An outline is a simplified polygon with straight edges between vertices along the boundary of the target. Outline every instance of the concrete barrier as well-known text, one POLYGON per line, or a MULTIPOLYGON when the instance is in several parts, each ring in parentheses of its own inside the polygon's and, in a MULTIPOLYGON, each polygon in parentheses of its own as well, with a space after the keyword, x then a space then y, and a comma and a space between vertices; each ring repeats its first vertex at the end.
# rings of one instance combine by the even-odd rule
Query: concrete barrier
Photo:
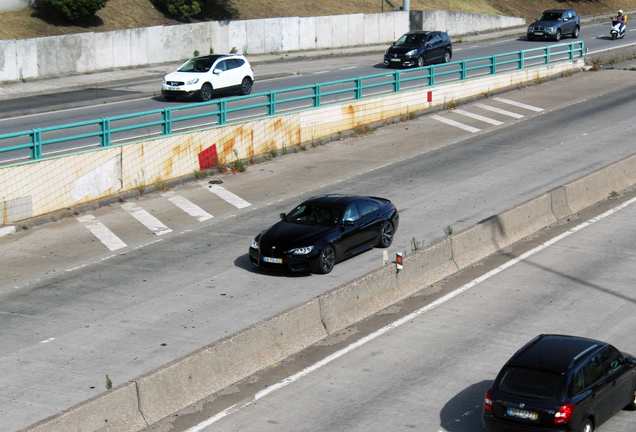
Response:
POLYGON ((294 354, 328 336, 322 324, 318 299, 313 299, 264 320, 221 340, 135 379, 139 389, 139 407, 146 421, 151 424, 236 382, 294 354))
POLYGON ((567 199, 568 206, 573 214, 582 209, 609 196, 612 191, 618 191, 636 183, 636 154, 622 159, 608 166, 597 170, 588 175, 583 176, 566 184, 563 186, 567 199))
POLYGON ((452 243, 453 259, 460 270, 465 268, 481 260, 544 228, 557 221, 557 219, 552 212, 552 202, 550 193, 546 193, 482 221, 451 236, 452 243))
POLYGON ((411 30, 429 30, 444 31, 453 36, 465 35, 490 30, 520 26, 526 25, 525 18, 520 18, 497 15, 470 13, 446 10, 428 10, 426 11, 410 11, 411 30))
POLYGON ((322 319, 328 333, 333 334, 366 318, 389 306, 398 302, 412 295, 424 286, 431 284, 456 272, 457 268, 452 259, 450 240, 446 239, 427 248, 418 250, 413 254, 406 257, 403 270, 397 274, 395 265, 389 264, 329 291, 319 297, 322 319))
POLYGON ((139 410, 136 382, 127 382, 70 408, 21 430, 20 432, 80 432, 84 431, 115 432, 133 432, 143 429, 148 425, 139 410))

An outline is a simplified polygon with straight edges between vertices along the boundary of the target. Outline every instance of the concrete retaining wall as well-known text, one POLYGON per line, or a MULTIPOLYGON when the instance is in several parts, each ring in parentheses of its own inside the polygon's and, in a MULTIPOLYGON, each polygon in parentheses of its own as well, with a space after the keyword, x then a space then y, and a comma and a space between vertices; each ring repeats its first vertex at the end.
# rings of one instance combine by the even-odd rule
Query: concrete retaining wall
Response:
POLYGON ((170 26, 160 26, 96 33, 89 32, 85 33, 19 40, 0 40, 0 81, 42 78, 185 60, 193 56, 196 50, 199 54, 237 52, 247 54, 255 54, 386 43, 393 41, 409 29, 409 13, 403 11, 375 14, 356 14, 300 18, 296 17, 275 18, 254 20, 216 21, 170 26))
POLYGON ((444 10, 430 10, 426 11, 410 11, 410 30, 429 30, 444 31, 453 36, 465 35, 485 31, 520 26, 527 24, 524 18, 520 18, 496 15, 472 13, 444 10))
POLYGON ((104 431, 133 432, 153 423, 314 344, 318 341, 364 319, 469 265, 546 227, 563 217, 553 213, 552 203, 556 201, 559 212, 568 207, 576 208, 583 202, 591 204, 608 197, 611 191, 636 184, 636 158, 635 154, 538 196, 406 257, 403 270, 397 274, 393 264, 387 265, 273 317, 260 322, 91 399, 23 430, 20 432, 59 432, 63 431, 90 432, 104 431))
POLYGON ((234 161, 236 150, 238 158, 245 159, 287 146, 307 143, 363 125, 379 122, 454 101, 571 70, 579 69, 584 65, 581 60, 541 66, 426 88, 338 104, 249 122, 179 134, 140 142, 97 149, 76 154, 0 168, 0 182, 3 186, 3 206, 5 210, 0 217, 0 224, 11 223, 112 195, 191 174, 201 168, 199 156, 215 149, 220 165, 234 161), (427 103, 429 92, 432 101, 427 103))
MULTIPOLYGON (((357 14, 309 17, 288 17, 253 20, 216 21, 170 26, 160 26, 96 33, 92 32, 21 40, 0 40, 0 81, 12 81, 68 75, 144 65, 181 61, 192 57, 196 50, 199 54, 237 52, 247 54, 255 54, 390 43, 414 26, 420 29, 447 31, 452 36, 521 25, 526 21, 521 18, 440 10, 429 11, 403 11, 369 14, 357 14)), ((5 4, 24 5, 28 0, 3 0, 0 12, 5 4)))
POLYGON ((33 0, 2 0, 0 3, 0 12, 14 11, 17 10, 24 9, 30 6, 33 2, 33 0))

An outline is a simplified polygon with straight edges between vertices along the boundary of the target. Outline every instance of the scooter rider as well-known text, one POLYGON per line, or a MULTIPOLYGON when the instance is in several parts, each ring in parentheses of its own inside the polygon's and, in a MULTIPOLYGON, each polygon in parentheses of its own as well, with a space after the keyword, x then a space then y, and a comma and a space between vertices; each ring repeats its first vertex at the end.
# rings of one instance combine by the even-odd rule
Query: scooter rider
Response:
POLYGON ((620 23, 619 32, 621 35, 625 33, 626 20, 622 9, 618 11, 618 15, 612 20, 619 23, 620 23))

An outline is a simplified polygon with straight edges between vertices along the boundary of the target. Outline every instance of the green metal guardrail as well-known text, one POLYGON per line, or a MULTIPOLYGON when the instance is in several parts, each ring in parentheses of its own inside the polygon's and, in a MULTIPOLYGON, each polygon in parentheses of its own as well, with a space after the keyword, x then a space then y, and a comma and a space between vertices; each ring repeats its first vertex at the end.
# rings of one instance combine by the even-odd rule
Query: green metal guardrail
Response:
POLYGON ((160 135, 171 135, 176 123, 207 117, 216 117, 216 125, 228 124, 228 114, 242 112, 255 119, 275 115, 280 108, 294 102, 306 102, 305 106, 291 108, 296 110, 319 107, 343 101, 336 99, 341 95, 349 95, 347 99, 360 99, 365 97, 362 92, 384 86, 391 89, 385 92, 403 92, 406 84, 416 84, 408 89, 434 86, 442 79, 449 79, 445 83, 465 80, 506 71, 523 69, 540 65, 584 58, 584 45, 582 41, 567 43, 509 53, 416 68, 310 85, 237 97, 219 99, 214 101, 160 109, 138 113, 104 118, 94 120, 0 135, 0 144, 5 140, 28 137, 28 142, 1 148, 0 153, 29 149, 31 160, 43 159, 42 148, 49 145, 91 138, 96 138, 94 145, 104 147, 112 145, 111 136, 116 133, 160 126, 160 135), (55 138, 43 139, 44 134, 59 134, 64 130, 88 128, 93 130, 79 134, 59 136, 55 138), (148 117, 155 119, 113 128, 113 123, 143 118, 148 117), (239 101, 243 103, 252 100, 263 100, 249 105, 230 107, 228 105, 239 101), (189 114, 189 112, 212 107, 216 109, 189 114), (302 95, 280 98, 288 93, 300 93, 302 95), (183 111, 186 115, 174 117, 183 111), (331 96, 337 100, 326 101, 331 96))

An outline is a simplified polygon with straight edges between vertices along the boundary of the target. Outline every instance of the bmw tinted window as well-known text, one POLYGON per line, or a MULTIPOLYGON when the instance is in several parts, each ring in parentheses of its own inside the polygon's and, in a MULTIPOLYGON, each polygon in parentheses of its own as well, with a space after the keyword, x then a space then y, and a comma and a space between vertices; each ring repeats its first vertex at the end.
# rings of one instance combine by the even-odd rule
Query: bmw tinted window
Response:
POLYGON ((379 206, 377 203, 370 201, 364 201, 362 202, 356 204, 356 205, 360 214, 360 217, 363 217, 375 211, 379 210, 379 206))
POLYGON ((308 225, 318 225, 329 226, 336 225, 339 217, 340 210, 337 208, 313 205, 300 205, 293 210, 286 216, 285 220, 292 223, 296 223, 308 225))
POLYGON ((505 366, 499 376, 498 383, 498 389, 510 394, 530 398, 553 400, 559 400, 563 399, 563 393, 565 386, 565 377, 562 375, 541 370, 532 369, 519 367, 505 366))
POLYGON ((354 205, 350 205, 347 209, 344 214, 344 218, 342 218, 346 221, 355 221, 359 219, 360 217, 359 213, 356 206, 354 205))

